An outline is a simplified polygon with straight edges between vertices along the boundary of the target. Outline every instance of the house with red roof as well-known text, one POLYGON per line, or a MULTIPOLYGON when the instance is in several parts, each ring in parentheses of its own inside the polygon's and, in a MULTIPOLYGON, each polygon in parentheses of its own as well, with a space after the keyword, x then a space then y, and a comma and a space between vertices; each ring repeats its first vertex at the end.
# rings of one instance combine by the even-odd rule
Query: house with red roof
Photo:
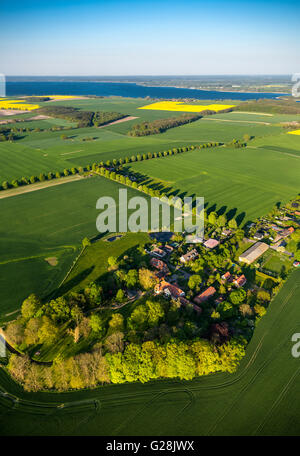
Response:
POLYGON ((200 304, 204 302, 211 297, 216 293, 216 289, 214 287, 210 286, 205 291, 198 295, 194 298, 194 302, 197 304, 200 304))
POLYGON ((244 276, 246 275, 239 275, 241 276, 236 276, 234 282, 233 282, 235 286, 239 288, 243 286, 244 286, 247 281, 246 277, 244 276))
POLYGON ((177 285, 168 283, 167 281, 163 280, 161 282, 155 285, 154 291, 156 294, 160 294, 164 293, 167 297, 171 297, 173 299, 177 299, 185 296, 185 292, 178 287, 177 285))
POLYGON ((229 271, 226 272, 226 273, 221 276, 223 282, 233 283, 231 282, 233 282, 233 278, 229 271))

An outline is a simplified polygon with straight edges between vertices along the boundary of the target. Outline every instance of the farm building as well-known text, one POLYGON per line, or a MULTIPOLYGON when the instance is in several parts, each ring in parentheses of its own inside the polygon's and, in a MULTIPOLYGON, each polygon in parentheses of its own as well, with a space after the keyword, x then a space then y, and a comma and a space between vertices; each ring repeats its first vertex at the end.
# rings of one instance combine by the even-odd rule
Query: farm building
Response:
POLYGON ((262 254, 268 250, 269 246, 268 244, 261 242, 257 242, 242 254, 239 257, 239 261, 249 264, 253 263, 256 259, 260 257, 262 254))
POLYGON ((183 263, 186 263, 197 258, 198 257, 198 253, 196 249, 193 249, 180 257, 180 261, 183 263))
POLYGON ((205 247, 209 249, 213 249, 214 248, 218 245, 219 245, 219 241, 218 241, 215 239, 208 239, 204 244, 205 247))
POLYGON ((202 293, 198 295, 194 298, 194 302, 197 304, 200 304, 204 302, 211 297, 216 293, 216 289, 214 287, 210 286, 202 293))

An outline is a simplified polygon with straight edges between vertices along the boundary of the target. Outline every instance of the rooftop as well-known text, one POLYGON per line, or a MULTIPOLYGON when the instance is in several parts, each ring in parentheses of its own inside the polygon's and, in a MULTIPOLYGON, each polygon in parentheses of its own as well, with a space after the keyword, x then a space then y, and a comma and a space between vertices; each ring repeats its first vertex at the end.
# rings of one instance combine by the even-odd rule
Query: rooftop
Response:
POLYGON ((220 242, 215 239, 208 239, 204 244, 205 247, 211 249, 216 247, 219 243, 220 242))
POLYGON ((269 247, 269 245, 263 242, 257 242, 242 254, 239 257, 239 261, 245 262, 249 264, 250 264, 262 255, 269 247))

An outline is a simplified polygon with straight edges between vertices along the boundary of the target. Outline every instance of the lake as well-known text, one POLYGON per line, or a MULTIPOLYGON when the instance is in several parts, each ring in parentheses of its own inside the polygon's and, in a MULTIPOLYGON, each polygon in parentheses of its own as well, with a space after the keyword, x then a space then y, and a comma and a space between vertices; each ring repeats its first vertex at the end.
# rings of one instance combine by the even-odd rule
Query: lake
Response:
POLYGON ((249 93, 225 92, 169 87, 147 87, 133 83, 76 81, 6 81, 6 96, 39 95, 86 95, 109 96, 114 96, 138 98, 146 98, 144 97, 167 99, 190 98, 202 100, 222 100, 226 99, 237 100, 245 100, 267 98, 276 98, 281 94, 275 93, 249 93))

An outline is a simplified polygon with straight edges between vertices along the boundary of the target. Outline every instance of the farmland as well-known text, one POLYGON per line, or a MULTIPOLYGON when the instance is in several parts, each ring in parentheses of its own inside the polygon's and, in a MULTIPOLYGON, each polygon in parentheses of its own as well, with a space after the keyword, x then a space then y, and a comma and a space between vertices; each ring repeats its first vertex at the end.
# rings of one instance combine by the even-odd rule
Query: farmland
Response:
POLYGON ((207 376, 190 382, 164 381, 142 384, 132 384, 108 386, 93 390, 67 393, 25 393, 1 368, 0 375, 1 390, 8 392, 6 396, 2 395, 0 401, 1 435, 138 435, 299 435, 299 407, 296 399, 299 380, 299 360, 291 356, 291 337, 298 329, 294 322, 299 321, 299 308, 297 304, 300 282, 300 272, 295 271, 271 305, 267 314, 259 324, 248 348, 246 356, 236 373, 207 376))
MULTIPOLYGON (((123 158, 129 155, 140 153, 157 152, 173 147, 178 147, 212 141, 228 142, 234 138, 241 139, 245 133, 257 137, 267 137, 281 134, 282 128, 277 124, 268 125, 270 117, 264 118, 252 115, 251 120, 239 113, 220 114, 203 118, 195 122, 175 128, 162 134, 149 137, 138 138, 127 136, 132 126, 146 120, 150 121, 178 115, 178 112, 149 110, 138 108, 145 106, 145 100, 127 100, 115 98, 109 99, 97 99, 71 100, 63 101, 63 105, 88 110, 102 110, 118 112, 130 115, 137 118, 126 122, 107 126, 101 129, 93 127, 72 129, 75 125, 64 119, 51 118, 42 120, 31 120, 8 124, 10 128, 29 128, 33 131, 23 131, 13 143, 9 141, 0 145, 0 182, 44 173, 62 171, 65 167, 80 166, 115 158, 123 158), (69 137, 65 141, 61 139, 62 131, 51 131, 52 127, 72 128, 63 132, 69 137), (92 142, 82 140, 87 137, 93 138, 92 142)), ((61 105, 62 101, 51 102, 51 106, 61 105)), ((40 106, 48 106, 43 101, 40 106)), ((288 138, 293 135, 284 135, 288 138)))
POLYGON ((180 193, 185 192, 190 195, 204 196, 207 209, 215 209, 223 213, 230 213, 244 223, 267 212, 278 202, 286 202, 298 189, 298 178, 300 170, 299 159, 295 156, 280 154, 271 150, 262 148, 257 149, 247 148, 242 150, 222 147, 212 149, 188 152, 182 155, 161 160, 153 160, 149 162, 133 163, 131 168, 156 180, 162 181, 166 187, 171 187, 172 191, 180 193))
MULTIPOLYGON (((0 290, 1 297, 0 318, 9 319, 9 313, 18 310, 23 299, 32 291, 45 296, 52 292, 62 279, 70 267, 74 258, 78 255, 81 241, 85 236, 92 237, 97 235, 95 222, 97 217, 96 202, 100 196, 109 194, 117 199, 119 185, 99 177, 95 177, 65 184, 6 199, 1 200, 1 215, 2 227, 0 231, 0 267, 1 271, 0 290), (48 257, 58 257, 58 265, 53 267, 44 260, 48 257), (16 291, 15 287, 16 280, 20 285, 16 291), (4 228, 10 226, 9 232, 4 228)), ((129 190, 129 194, 135 194, 135 190, 129 190)))
POLYGON ((168 101, 166 102, 159 102, 144 106, 139 108, 140 109, 154 110, 167 111, 190 112, 201 112, 207 110, 214 111, 216 112, 226 110, 234 107, 236 105, 214 104, 201 105, 193 104, 188 104, 177 102, 168 101))
MULTIPOLYGON (((122 385, 113 380, 101 387, 83 388, 83 383, 70 388, 78 391, 56 392, 69 389, 54 386, 52 392, 25 392, 4 369, 0 368, 0 390, 8 394, 0 396, 1 435, 146 435, 295 435, 299 433, 299 411, 294 399, 299 378, 299 363, 291 355, 291 336, 297 329, 294 322, 299 321, 299 308, 296 304, 300 283, 300 273, 292 268, 293 259, 270 249, 263 258, 263 267, 276 275, 291 274, 277 296, 271 292, 279 282, 275 278, 269 288, 263 284, 271 279, 259 271, 236 264, 240 253, 254 243, 246 237, 246 223, 268 214, 276 205, 278 211, 299 192, 300 155, 299 136, 287 133, 281 122, 298 121, 300 115, 237 111, 214 114, 150 137, 132 137, 128 135, 134 125, 178 116, 178 111, 198 112, 199 104, 169 102, 152 103, 154 100, 111 98, 80 98, 60 96, 50 106, 68 106, 88 111, 112 112, 135 117, 130 121, 106 126, 77 128, 76 123, 60 118, 33 118, 34 112, 10 117, 14 122, 2 126, 24 130, 17 133, 17 138, 0 142, 0 182, 75 168, 105 162, 91 171, 81 170, 62 185, 47 186, 47 181, 29 185, 45 187, 29 193, 0 199, 1 214, 0 241, 0 326, 19 316, 21 303, 31 293, 37 294, 46 306, 53 299, 78 295, 93 282, 101 288, 101 303, 94 308, 87 299, 83 314, 87 322, 92 312, 105 316, 101 334, 75 340, 72 320, 62 322, 55 344, 30 344, 23 350, 35 356, 38 345, 42 361, 52 361, 58 354, 66 357, 88 352, 96 341, 104 346, 110 334, 108 318, 117 313, 129 318, 135 306, 142 308, 149 297, 157 303, 163 296, 155 296, 151 288, 139 288, 139 271, 150 263, 143 247, 135 259, 136 249, 149 241, 148 233, 125 233, 111 242, 96 231, 96 202, 100 196, 112 196, 118 203, 118 189, 125 188, 116 177, 130 176, 126 182, 129 196, 152 194, 146 189, 164 191, 170 196, 204 196, 207 214, 216 212, 216 219, 225 214, 223 226, 209 221, 209 233, 215 232, 223 244, 212 253, 197 245, 206 267, 199 266, 202 282, 209 282, 221 291, 221 274, 228 268, 239 274, 245 273, 248 281, 244 293, 249 314, 245 317, 237 306, 229 323, 235 332, 245 337, 246 355, 236 372, 189 377, 165 376, 165 380, 153 381, 151 375, 143 385, 132 377, 122 385), (269 299, 260 306, 268 314, 260 320, 250 296, 253 275, 256 285, 269 291, 269 299), (223 238, 222 229, 230 221, 236 222, 229 239, 223 238), (124 296, 135 287, 138 297, 129 304, 124 296), (126 281, 131 270, 138 278, 131 288, 126 281), (229 263, 217 263, 219 252, 224 252, 229 263), (175 150, 175 148, 205 144, 205 148, 175 150), (118 164, 111 168, 112 159, 128 159, 118 164), (82 248, 82 239, 92 242, 82 248), (136 161, 137 154, 146 156, 136 161), (116 291, 123 292, 120 300, 116 291)), ((215 317, 220 322, 219 308, 203 307, 203 314, 187 317, 189 309, 176 308, 177 319, 174 324, 170 301, 164 300, 165 319, 159 330, 159 343, 172 337, 185 341, 190 337, 208 337, 208 327, 215 317)), ((156 328, 138 329, 129 321, 124 328, 125 346, 153 340, 156 328)), ((181 267, 180 258, 188 246, 180 244, 169 258, 172 271, 181 267)), ((184 289, 191 305, 197 291, 186 285, 182 276, 184 289)), ((200 106, 208 110, 216 106, 208 99, 200 106)), ((229 100, 218 106, 220 110, 233 106, 229 100)), ((39 105, 44 108, 49 102, 40 101, 39 105)), ((195 272, 187 266, 188 276, 195 272)), ((15 191, 2 189, 2 193, 15 191)))

